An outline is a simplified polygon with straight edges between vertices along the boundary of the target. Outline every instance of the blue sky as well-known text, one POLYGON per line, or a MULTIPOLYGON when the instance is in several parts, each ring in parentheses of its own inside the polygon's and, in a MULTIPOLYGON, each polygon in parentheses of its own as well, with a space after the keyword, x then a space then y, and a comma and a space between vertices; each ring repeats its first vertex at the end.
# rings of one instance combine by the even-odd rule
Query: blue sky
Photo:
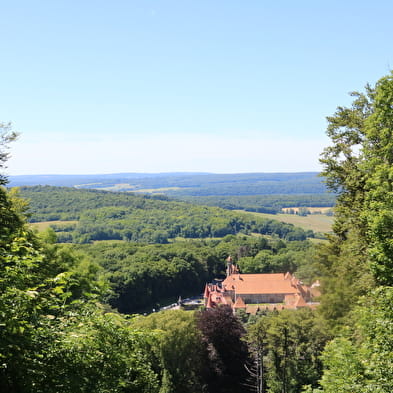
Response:
POLYGON ((72 0, 28 1, 0 2, 0 49, 3 57, 0 66, 0 122, 13 122, 13 128, 22 134, 13 146, 7 174, 148 172, 201 171, 226 173, 245 172, 310 171, 320 170, 318 156, 327 143, 325 117, 334 113, 337 106, 350 104, 349 91, 362 90, 367 82, 374 83, 393 67, 393 23, 393 1, 269 1, 193 0, 163 1, 159 0, 129 1, 72 0))

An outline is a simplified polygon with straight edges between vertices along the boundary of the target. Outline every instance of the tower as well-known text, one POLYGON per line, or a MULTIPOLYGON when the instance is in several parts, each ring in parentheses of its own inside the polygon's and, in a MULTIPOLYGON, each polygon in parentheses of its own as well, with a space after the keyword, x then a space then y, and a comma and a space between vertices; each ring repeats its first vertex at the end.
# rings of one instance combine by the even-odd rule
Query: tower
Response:
POLYGON ((226 260, 227 266, 226 272, 226 276, 228 277, 233 274, 234 267, 233 264, 233 260, 230 254, 226 260))

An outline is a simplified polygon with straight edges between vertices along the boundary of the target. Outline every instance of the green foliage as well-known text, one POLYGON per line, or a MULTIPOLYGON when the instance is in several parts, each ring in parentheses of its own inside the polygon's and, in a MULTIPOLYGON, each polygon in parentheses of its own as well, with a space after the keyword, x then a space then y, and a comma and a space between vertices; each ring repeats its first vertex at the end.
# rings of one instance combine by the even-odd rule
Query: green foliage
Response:
POLYGON ((205 358, 207 389, 208 392, 236 393, 242 391, 247 391, 244 386, 246 382, 247 378, 246 366, 248 361, 248 349, 246 344, 242 339, 245 334, 244 328, 229 306, 221 306, 216 308, 202 311, 196 314, 197 321, 197 325, 201 332, 206 348, 206 360, 205 358))
POLYGON ((157 358, 160 365, 161 383, 160 393, 195 393, 203 391, 204 353, 201 332, 197 329, 193 313, 180 310, 171 310, 163 312, 154 313, 146 317, 140 316, 132 320, 132 326, 150 331, 156 331, 160 332, 157 346, 153 345, 151 350, 157 358))
MULTIPOLYGON (((269 313, 264 316, 260 316, 256 323, 249 326, 248 341, 253 349, 254 360, 258 361, 260 371, 258 375, 261 392, 278 393, 299 393, 304 385, 317 386, 322 370, 322 364, 319 357, 327 340, 326 329, 314 312, 307 308, 294 311, 289 309, 278 313, 269 313)), ((254 381, 255 386, 258 381, 254 381)))
POLYGON ((68 320, 66 326, 61 326, 62 333, 57 339, 46 355, 50 367, 43 378, 42 383, 43 391, 48 392, 112 392, 149 393, 158 392, 158 380, 152 369, 151 360, 147 351, 147 343, 156 339, 153 333, 132 328, 118 315, 93 312, 79 315, 78 319, 68 320))
POLYGON ((246 273, 276 273, 288 271, 292 273, 296 272, 296 275, 303 280, 310 283, 317 278, 320 274, 318 267, 314 265, 315 252, 315 248, 312 243, 305 241, 294 241, 285 243, 277 249, 273 243, 254 254, 239 258, 238 262, 241 272, 246 273))
POLYGON ((339 108, 335 115, 329 119, 328 133, 334 144, 325 150, 323 159, 328 185, 339 193, 335 215, 336 219, 334 229, 335 235, 331 237, 329 245, 321 250, 319 258, 321 269, 325 274, 321 313, 335 329, 337 337, 327 345, 323 358, 325 369, 321 382, 324 392, 358 392, 362 393, 371 392, 387 393, 393 391, 393 349, 392 338, 393 315, 391 310, 393 275, 392 216, 393 202, 393 147, 392 143, 393 117, 393 73, 377 81, 375 88, 366 87, 366 94, 353 93, 355 100, 351 108, 339 108))
POLYGON ((391 392, 393 388, 393 314, 391 306, 393 299, 393 288, 381 287, 374 291, 367 300, 367 306, 358 306, 353 313, 354 325, 344 330, 344 334, 330 342, 326 348, 322 357, 325 369, 321 384, 325 393, 347 393, 352 392, 367 393, 371 392, 386 393, 391 392))
POLYGON ((307 236, 305 231, 292 225, 247 215, 218 208, 193 205, 182 202, 163 200, 148 196, 140 196, 123 193, 116 193, 92 190, 78 190, 74 188, 38 187, 21 188, 22 195, 30 200, 31 221, 70 220, 78 219, 78 224, 66 227, 57 225, 52 227, 59 232, 59 239, 66 242, 87 243, 98 240, 116 240, 135 241, 164 244, 177 237, 186 238, 210 238, 223 237, 230 234, 246 233, 257 233, 277 236, 284 239, 293 240, 305 240, 307 236))
POLYGON ((374 283, 367 265, 367 255, 368 241, 366 236, 367 230, 362 216, 365 208, 366 186, 366 173, 364 167, 364 158, 362 148, 366 142, 366 121, 373 111, 373 100, 375 93, 371 87, 367 85, 365 94, 355 92, 350 94, 355 98, 350 108, 339 107, 334 115, 328 118, 328 126, 327 133, 333 144, 324 150, 321 161, 324 165, 325 169, 322 173, 329 188, 337 193, 337 203, 335 208, 334 235, 329 237, 329 244, 321 247, 319 256, 320 268, 324 273, 323 285, 324 291, 321 311, 333 326, 341 322, 356 301, 358 297, 366 293, 374 283))
POLYGON ((0 189, 1 202, 0 251, 0 385, 3 393, 75 392, 158 392, 157 378, 150 365, 150 359, 144 349, 150 336, 147 332, 138 332, 130 328, 122 317, 105 315, 96 303, 104 286, 97 280, 97 267, 63 247, 43 243, 24 227, 19 206, 15 206, 4 190, 0 189))
POLYGON ((369 254, 371 261, 371 267, 378 283, 385 285, 393 285, 393 215, 392 211, 393 203, 393 109, 393 73, 379 80, 375 88, 375 93, 373 97, 373 112, 365 123, 366 137, 364 145, 364 169, 367 173, 365 188, 366 192, 365 204, 362 216, 367 229, 367 239, 369 243, 369 254))

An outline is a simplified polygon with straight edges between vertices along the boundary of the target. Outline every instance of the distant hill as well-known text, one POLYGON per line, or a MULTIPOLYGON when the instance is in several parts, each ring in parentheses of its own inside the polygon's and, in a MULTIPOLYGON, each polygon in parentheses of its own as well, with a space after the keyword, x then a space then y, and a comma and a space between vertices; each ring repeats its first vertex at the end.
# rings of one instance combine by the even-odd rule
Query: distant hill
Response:
MULTIPOLYGON (((9 184, 11 187, 44 185, 70 187, 93 188, 100 188, 104 186, 110 186, 120 183, 124 183, 130 180, 134 181, 138 179, 147 179, 151 177, 157 178, 170 176, 169 177, 185 176, 183 172, 175 172, 173 173, 125 173, 103 174, 60 175, 51 174, 35 175, 27 175, 9 176, 9 184)), ((199 175, 204 173, 191 173, 188 175, 199 175)))
POLYGON ((283 194, 287 195, 294 194, 321 194, 326 193, 326 187, 317 172, 302 172, 298 173, 256 173, 234 174, 190 173, 158 173, 154 174, 142 173, 130 173, 83 175, 34 175, 10 176, 9 187, 41 185, 62 186, 89 189, 97 189, 113 191, 127 191, 147 193, 159 193, 177 197, 182 196, 230 196, 283 194))

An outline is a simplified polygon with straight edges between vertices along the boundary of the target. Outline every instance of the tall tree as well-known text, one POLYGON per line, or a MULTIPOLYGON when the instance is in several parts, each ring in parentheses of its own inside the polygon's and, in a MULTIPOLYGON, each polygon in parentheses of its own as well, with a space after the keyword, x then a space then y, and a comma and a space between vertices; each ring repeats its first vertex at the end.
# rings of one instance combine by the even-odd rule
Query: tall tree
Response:
POLYGON ((365 123, 366 137, 363 148, 364 154, 364 171, 367 175, 365 186, 366 196, 363 210, 361 217, 365 222, 367 229, 368 254, 372 271, 378 283, 385 285, 393 285, 393 245, 392 241, 393 235, 393 73, 381 79, 377 82, 373 99, 373 112, 367 119, 365 123))
POLYGON ((321 383, 326 393, 367 392, 387 393, 392 391, 393 369, 392 347, 393 316, 391 311, 393 276, 393 81, 393 73, 377 81, 375 88, 366 87, 366 95, 358 94, 351 109, 342 108, 331 118, 329 131, 333 145, 325 150, 322 161, 325 165, 325 174, 332 189, 339 193, 336 210, 335 234, 320 259, 328 275, 325 285, 325 291, 331 291, 322 298, 322 311, 329 320, 347 315, 347 324, 341 326, 340 335, 327 346, 323 356, 325 370, 321 383), (341 306, 341 311, 337 313, 337 306, 341 306), (357 299, 360 305, 355 307, 357 299))
POLYGON ((323 286, 324 290, 324 300, 322 304, 321 311, 334 326, 341 321, 349 311, 351 306, 359 296, 366 293, 370 286, 374 286, 370 271, 367 267, 367 228, 362 215, 364 211, 366 194, 367 172, 364 166, 364 148, 367 138, 366 132, 368 119, 374 111, 374 105, 375 90, 367 84, 365 93, 352 92, 354 99, 351 107, 339 107, 334 115, 327 118, 328 122, 327 134, 333 143, 325 149, 321 156, 321 162, 324 166, 323 175, 329 188, 338 195, 335 210, 335 219, 333 227, 334 234, 329 237, 329 244, 321 246, 319 256, 320 267, 324 274, 323 286))
POLYGON ((248 391, 246 387, 247 373, 248 351, 246 343, 242 339, 245 334, 244 328, 229 306, 221 306, 216 308, 202 311, 196 315, 197 319, 197 325, 202 333, 202 336, 206 346, 208 358, 206 359, 208 392, 236 393, 248 391))

